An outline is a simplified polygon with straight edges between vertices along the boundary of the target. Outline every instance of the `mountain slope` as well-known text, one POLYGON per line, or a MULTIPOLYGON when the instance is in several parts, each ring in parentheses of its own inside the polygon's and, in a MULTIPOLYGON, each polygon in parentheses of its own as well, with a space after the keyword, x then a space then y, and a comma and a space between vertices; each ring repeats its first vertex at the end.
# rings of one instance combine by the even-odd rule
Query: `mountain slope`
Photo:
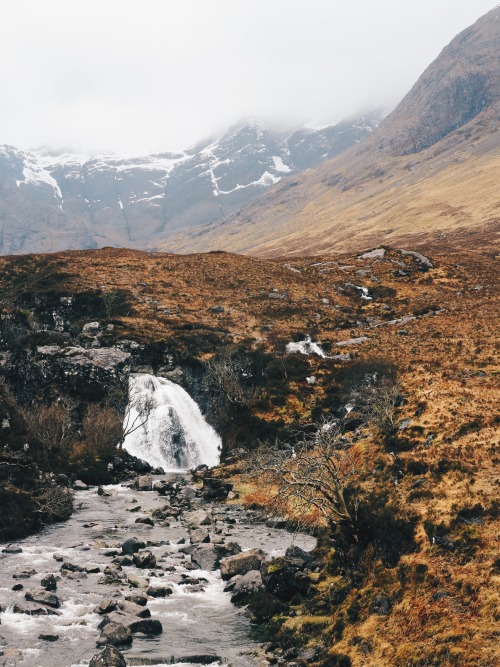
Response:
POLYGON ((237 211, 263 191, 281 180, 283 176, 316 166, 365 138, 379 123, 379 115, 371 115, 317 130, 299 129, 290 134, 270 131, 251 123, 232 128, 221 137, 206 140, 183 152, 130 157, 61 155, 39 154, 21 151, 9 146, 0 146, 0 253, 42 252, 68 248, 83 249, 108 245, 141 248, 154 246, 167 238, 171 232, 194 225, 218 221, 237 211))
POLYGON ((286 180, 244 209, 221 223, 193 230, 170 241, 168 248, 183 252, 218 249, 266 255, 343 251, 383 242, 420 241, 423 237, 470 232, 490 235, 497 229, 500 213, 497 186, 500 179, 500 85, 498 64, 500 56, 500 10, 498 6, 456 37, 427 69, 397 108, 361 146, 356 146, 325 164, 297 178, 286 180))

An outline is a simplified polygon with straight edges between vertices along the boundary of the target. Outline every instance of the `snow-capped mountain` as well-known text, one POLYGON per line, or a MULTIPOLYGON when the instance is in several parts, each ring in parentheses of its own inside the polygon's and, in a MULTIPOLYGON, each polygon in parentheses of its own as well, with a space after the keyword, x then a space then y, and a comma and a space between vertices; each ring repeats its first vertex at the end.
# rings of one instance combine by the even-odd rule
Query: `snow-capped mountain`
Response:
POLYGON ((220 220, 237 211, 265 189, 292 175, 328 160, 366 137, 379 123, 381 115, 375 113, 317 130, 303 128, 290 133, 271 131, 252 123, 234 126, 221 137, 208 139, 181 153, 165 153, 142 156, 82 156, 70 154, 60 155, 20 151, 10 146, 0 146, 0 254, 53 251, 66 248, 83 249, 109 245, 153 249, 157 243, 166 241, 171 233, 187 227, 220 220))

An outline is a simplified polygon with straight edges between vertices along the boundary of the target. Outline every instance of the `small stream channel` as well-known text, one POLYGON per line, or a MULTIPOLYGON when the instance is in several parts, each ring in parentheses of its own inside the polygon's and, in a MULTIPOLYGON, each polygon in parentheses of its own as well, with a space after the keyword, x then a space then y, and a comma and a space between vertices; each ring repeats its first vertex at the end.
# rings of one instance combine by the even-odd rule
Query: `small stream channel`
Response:
MULTIPOLYGON (((194 569, 190 556, 180 553, 182 537, 189 544, 188 529, 175 520, 168 526, 156 521, 154 526, 134 522, 139 517, 150 517, 154 510, 165 506, 167 500, 153 491, 135 491, 126 486, 105 487, 112 495, 108 497, 98 495, 97 489, 75 493, 76 511, 68 522, 48 527, 40 533, 16 543, 23 551, 19 553, 4 553, 0 544, 0 667, 82 667, 88 665, 92 656, 99 652, 95 644, 101 633, 97 627, 102 618, 92 610, 105 598, 122 596, 142 591, 130 587, 126 579, 120 584, 99 584, 105 568, 111 564, 114 550, 119 551, 122 543, 133 535, 148 544, 147 548, 156 556, 157 564, 153 569, 139 570, 134 566, 123 566, 123 573, 148 577, 150 585, 169 586, 173 592, 169 597, 148 599, 152 617, 162 621, 163 633, 155 637, 135 636, 129 649, 121 649, 129 666, 220 662, 243 667, 256 664, 252 654, 257 646, 249 620, 244 611, 232 605, 219 573, 194 569), (39 588, 42 577, 51 572, 58 578, 56 593, 60 600, 59 615, 35 616, 14 612, 14 606, 25 604, 25 592, 39 588), (89 569, 99 568, 100 572, 61 572, 63 561, 89 569), (183 584, 183 575, 206 579, 201 588, 183 584), (56 641, 39 640, 39 635, 59 635, 56 641), (18 591, 11 590, 16 583, 25 587, 18 591), (213 656, 197 660, 194 656, 213 656), (139 505, 140 511, 129 511, 139 505)), ((307 550, 314 548, 315 538, 253 523, 250 514, 238 505, 211 504, 213 522, 209 529, 211 536, 238 543, 243 549, 260 548, 272 556, 282 554, 289 545, 296 544, 307 550)), ((203 501, 194 498, 191 503, 196 510, 203 501)))

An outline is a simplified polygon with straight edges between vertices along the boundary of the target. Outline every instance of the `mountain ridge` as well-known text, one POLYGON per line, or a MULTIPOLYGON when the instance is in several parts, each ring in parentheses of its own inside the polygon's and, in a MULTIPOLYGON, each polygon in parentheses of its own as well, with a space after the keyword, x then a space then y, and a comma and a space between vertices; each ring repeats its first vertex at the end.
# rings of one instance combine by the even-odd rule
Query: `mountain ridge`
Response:
POLYGON ((274 185, 286 175, 296 173, 316 165, 361 140, 379 124, 380 116, 375 111, 368 117, 361 117, 316 130, 301 128, 288 133, 269 130, 254 123, 233 126, 221 136, 207 138, 180 153, 167 152, 144 155, 57 155, 18 150, 11 146, 0 146, 0 253, 5 254, 51 251, 70 248, 92 248, 110 245, 146 248, 166 239, 169 234, 185 227, 220 220, 239 209, 254 198, 261 190, 274 185))
POLYGON ((219 223, 196 228, 169 240, 169 248, 179 252, 219 249, 265 256, 355 251, 376 244, 437 239, 439 235, 482 231, 494 238, 500 215, 500 209, 495 186, 500 177, 500 84, 498 68, 500 36, 500 8, 496 7, 454 38, 422 75, 398 106, 365 141, 301 176, 293 187, 287 182, 279 183, 272 193, 266 193, 234 215, 219 223))

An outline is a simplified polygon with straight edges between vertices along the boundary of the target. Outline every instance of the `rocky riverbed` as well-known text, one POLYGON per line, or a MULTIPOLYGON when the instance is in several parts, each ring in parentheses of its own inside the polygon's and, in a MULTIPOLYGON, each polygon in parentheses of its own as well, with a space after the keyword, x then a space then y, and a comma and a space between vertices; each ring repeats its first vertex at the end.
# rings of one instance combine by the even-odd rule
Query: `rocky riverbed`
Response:
POLYGON ((197 497, 196 486, 183 475, 141 478, 135 485, 118 485, 76 492, 76 512, 66 523, 50 526, 38 534, 11 545, 0 545, 0 666, 5 667, 59 667, 159 665, 181 663, 201 664, 224 663, 245 667, 258 663, 259 645, 252 635, 252 624, 266 621, 266 616, 307 585, 308 550, 314 548, 314 537, 289 533, 262 520, 262 515, 235 504, 226 504, 197 497), (287 552, 289 558, 279 560, 287 552))

